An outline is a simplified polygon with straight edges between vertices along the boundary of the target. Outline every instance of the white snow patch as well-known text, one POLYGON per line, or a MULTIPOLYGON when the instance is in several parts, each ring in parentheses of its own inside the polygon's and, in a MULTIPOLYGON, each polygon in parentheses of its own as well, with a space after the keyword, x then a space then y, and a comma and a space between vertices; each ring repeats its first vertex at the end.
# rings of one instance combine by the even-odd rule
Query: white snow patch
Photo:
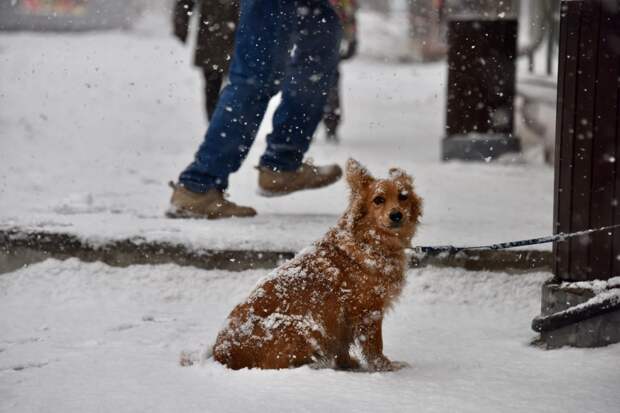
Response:
POLYGON ((352 373, 304 368, 283 371, 229 370, 209 359, 188 368, 179 367, 180 352, 197 361, 204 356, 234 304, 245 298, 263 271, 207 271, 172 265, 114 268, 98 263, 83 263, 73 259, 63 262, 51 260, 0 276, 0 411, 21 412, 34 411, 91 412, 102 411, 129 412, 270 411, 390 412, 397 411, 436 412, 614 412, 620 401, 615 383, 620 380, 617 361, 620 356, 620 345, 597 349, 565 349, 546 351, 527 345, 534 335, 529 322, 539 312, 541 284, 551 275, 544 273, 514 275, 431 268, 408 271, 409 282, 401 299, 384 322, 385 354, 393 360, 407 362, 410 366, 393 373, 352 373))

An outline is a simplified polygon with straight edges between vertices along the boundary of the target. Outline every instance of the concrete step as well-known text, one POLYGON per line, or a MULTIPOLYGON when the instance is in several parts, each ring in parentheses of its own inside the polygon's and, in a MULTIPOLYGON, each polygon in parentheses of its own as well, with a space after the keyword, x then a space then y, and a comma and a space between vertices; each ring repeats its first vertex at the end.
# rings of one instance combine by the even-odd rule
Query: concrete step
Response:
MULTIPOLYGON (((74 235, 60 232, 33 231, 14 228, 0 231, 0 273, 10 272, 20 267, 42 261, 48 258, 65 259, 74 257, 87 262, 100 261, 113 266, 123 266, 146 264, 163 264, 170 263, 207 269, 219 269, 237 271, 259 268, 269 269, 294 256, 296 250, 283 251, 244 249, 213 249, 192 247, 188 245, 154 241, 138 237, 110 241, 93 245, 74 235)), ((441 254, 434 256, 410 253, 410 264, 413 268, 430 265, 442 267, 458 267, 470 270, 480 270, 512 272, 551 271, 551 252, 543 250, 519 250, 461 252, 456 254, 441 254)))

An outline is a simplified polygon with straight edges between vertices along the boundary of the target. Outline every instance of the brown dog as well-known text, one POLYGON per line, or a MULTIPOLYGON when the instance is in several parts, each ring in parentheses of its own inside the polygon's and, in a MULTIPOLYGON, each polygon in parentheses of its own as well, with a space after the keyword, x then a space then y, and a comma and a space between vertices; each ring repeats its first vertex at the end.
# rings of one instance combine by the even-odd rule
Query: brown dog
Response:
POLYGON ((336 227, 330 230, 324 238, 272 272, 266 279, 262 280, 244 303, 238 305, 229 316, 227 326, 219 334, 213 349, 214 359, 232 369, 251 368, 278 369, 310 364, 346 369, 364 368, 370 371, 389 371, 395 367, 383 353, 382 324, 385 311, 393 304, 403 288, 406 264, 404 251, 415 232, 421 212, 422 201, 414 192, 411 177, 399 169, 391 169, 389 179, 376 180, 357 161, 349 160, 347 164, 347 180, 351 188, 350 205, 336 227), (356 358, 349 354, 355 345, 359 350, 356 358))

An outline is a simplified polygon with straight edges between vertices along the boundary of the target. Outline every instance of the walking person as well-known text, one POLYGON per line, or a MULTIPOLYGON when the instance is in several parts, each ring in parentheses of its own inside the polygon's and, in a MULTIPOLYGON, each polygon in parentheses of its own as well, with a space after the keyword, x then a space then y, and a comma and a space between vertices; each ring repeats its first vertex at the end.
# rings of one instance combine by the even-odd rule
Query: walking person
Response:
POLYGON ((202 69, 204 80, 204 92, 205 112, 208 120, 211 120, 221 91, 223 80, 227 76, 233 51, 235 32, 239 16, 239 0, 175 0, 173 11, 173 26, 174 34, 182 43, 186 43, 192 15, 199 9, 197 37, 195 45, 194 65, 202 69))
POLYGON ((322 187, 336 182, 343 173, 338 165, 319 167, 303 162, 303 157, 308 149, 315 130, 322 117, 328 91, 332 85, 339 59, 338 52, 342 29, 338 16, 328 0, 241 0, 240 18, 237 30, 229 83, 223 90, 204 139, 197 152, 194 161, 181 173, 177 184, 172 184, 173 194, 167 215, 171 217, 219 218, 253 216, 257 212, 252 208, 235 204, 224 197, 229 175, 239 169, 253 142, 271 97, 282 91, 281 101, 273 117, 273 130, 267 137, 267 147, 258 165, 258 183, 260 193, 269 196, 285 195, 295 191, 322 187))

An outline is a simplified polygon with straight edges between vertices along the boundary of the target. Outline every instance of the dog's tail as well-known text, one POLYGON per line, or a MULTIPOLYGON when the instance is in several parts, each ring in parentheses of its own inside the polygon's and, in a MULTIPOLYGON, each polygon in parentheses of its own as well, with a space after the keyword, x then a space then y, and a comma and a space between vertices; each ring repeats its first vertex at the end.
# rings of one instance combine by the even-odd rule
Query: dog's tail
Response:
POLYGON ((207 360, 213 356, 213 347, 214 346, 210 345, 198 350, 184 350, 180 352, 179 362, 180 366, 184 367, 188 367, 197 364, 204 364, 207 360))

